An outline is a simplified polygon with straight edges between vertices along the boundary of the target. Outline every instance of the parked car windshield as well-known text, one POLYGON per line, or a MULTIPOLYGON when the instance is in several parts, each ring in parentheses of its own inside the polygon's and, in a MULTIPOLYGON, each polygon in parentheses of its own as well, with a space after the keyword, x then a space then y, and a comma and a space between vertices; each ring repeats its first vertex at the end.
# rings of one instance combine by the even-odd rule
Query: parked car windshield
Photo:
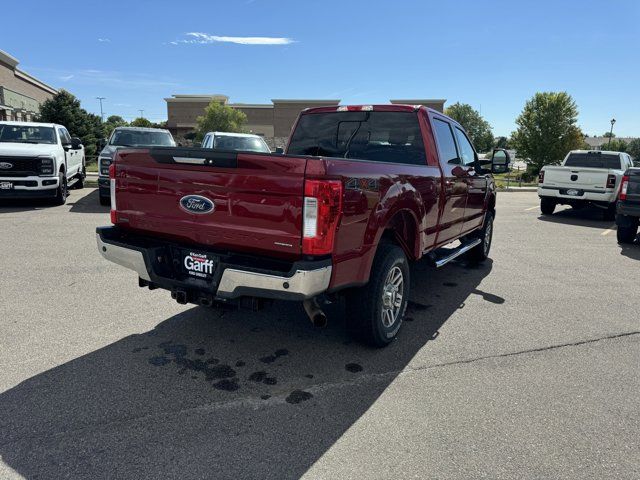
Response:
POLYGON ((361 159, 365 160, 398 163, 426 165, 426 157, 417 115, 413 112, 332 112, 303 115, 297 125, 287 152, 293 155, 306 155, 361 159))
POLYGON ((174 146, 175 144, 172 137, 169 132, 155 131, 118 130, 115 130, 110 140, 109 144, 113 146, 174 146))
POLYGON ((33 126, 0 125, 0 142, 11 143, 47 144, 56 144, 55 130, 51 127, 33 126))
POLYGON ((226 135, 215 135, 213 148, 216 149, 236 151, 250 151, 266 153, 270 153, 270 149, 262 139, 254 137, 241 137, 226 135))
POLYGON ((621 169, 621 161, 619 155, 609 154, 604 154, 597 152, 589 152, 585 153, 571 153, 563 166, 572 167, 596 168, 609 169, 621 169))

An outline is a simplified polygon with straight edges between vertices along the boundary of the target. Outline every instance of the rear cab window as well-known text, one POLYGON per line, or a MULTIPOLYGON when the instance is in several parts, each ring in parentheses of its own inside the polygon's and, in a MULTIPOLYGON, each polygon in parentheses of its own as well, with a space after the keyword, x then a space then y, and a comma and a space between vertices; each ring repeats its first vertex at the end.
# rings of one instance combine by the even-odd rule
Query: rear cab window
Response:
POLYGON ((290 142, 287 153, 291 155, 299 155, 322 156, 404 164, 427 165, 426 155, 419 123, 417 112, 383 111, 353 111, 343 112, 311 113, 302 115, 296 127, 290 142))
POLYGON ((621 160, 620 155, 610 154, 605 154, 596 151, 590 152, 570 153, 565 161, 564 166, 567 167, 599 168, 606 169, 621 169, 621 160))

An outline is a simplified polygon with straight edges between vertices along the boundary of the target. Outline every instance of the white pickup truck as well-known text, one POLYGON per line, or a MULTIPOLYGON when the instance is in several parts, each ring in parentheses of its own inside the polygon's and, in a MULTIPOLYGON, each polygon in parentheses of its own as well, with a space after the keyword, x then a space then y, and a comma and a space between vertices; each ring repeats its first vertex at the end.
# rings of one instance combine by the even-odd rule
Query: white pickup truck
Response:
POLYGON ((48 198, 58 205, 65 204, 69 187, 83 188, 86 174, 84 148, 79 138, 71 137, 64 126, 55 124, 26 122, 0 122, 0 198, 48 198))
POLYGON ((569 152, 560 166, 545 166, 541 171, 539 177, 538 195, 541 201, 541 212, 545 215, 552 215, 557 204, 569 205, 577 209, 591 205, 602 209, 604 218, 609 221, 615 219, 617 195, 622 177, 625 171, 634 165, 632 159, 628 154, 622 152, 575 150, 569 152))

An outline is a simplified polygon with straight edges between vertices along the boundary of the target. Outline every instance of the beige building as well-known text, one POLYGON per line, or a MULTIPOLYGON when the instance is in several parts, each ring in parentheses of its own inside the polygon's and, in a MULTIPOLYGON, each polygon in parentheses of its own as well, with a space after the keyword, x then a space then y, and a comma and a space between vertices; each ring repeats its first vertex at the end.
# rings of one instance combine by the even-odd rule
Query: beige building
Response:
MULTIPOLYGON (((246 129, 253 133, 263 136, 271 146, 283 146, 298 115, 304 108, 339 105, 340 100, 334 99, 319 100, 305 99, 273 99, 270 104, 255 104, 229 103, 229 96, 215 94, 213 95, 174 95, 170 98, 165 98, 167 105, 168 128, 175 137, 182 137, 195 129, 197 117, 203 115, 206 106, 213 100, 240 110, 247 115, 246 129)), ((435 109, 439 111, 443 111, 445 100, 439 99, 413 99, 409 100, 391 100, 391 103, 401 104, 424 105, 435 109)))
POLYGON ((37 116, 42 102, 53 97, 57 92, 54 88, 40 81, 18 68, 19 61, 4 51, 0 50, 0 120, 31 121, 37 116))

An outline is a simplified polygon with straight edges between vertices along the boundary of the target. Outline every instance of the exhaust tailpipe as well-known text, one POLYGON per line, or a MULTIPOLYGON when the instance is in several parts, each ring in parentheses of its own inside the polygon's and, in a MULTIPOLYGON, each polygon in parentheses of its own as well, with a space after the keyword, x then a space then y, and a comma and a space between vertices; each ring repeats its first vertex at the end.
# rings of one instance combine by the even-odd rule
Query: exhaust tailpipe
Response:
POLYGON ((314 298, 308 299, 303 302, 303 306, 312 324, 317 328, 323 328, 327 326, 328 320, 326 314, 322 310, 319 305, 315 296, 314 298))

